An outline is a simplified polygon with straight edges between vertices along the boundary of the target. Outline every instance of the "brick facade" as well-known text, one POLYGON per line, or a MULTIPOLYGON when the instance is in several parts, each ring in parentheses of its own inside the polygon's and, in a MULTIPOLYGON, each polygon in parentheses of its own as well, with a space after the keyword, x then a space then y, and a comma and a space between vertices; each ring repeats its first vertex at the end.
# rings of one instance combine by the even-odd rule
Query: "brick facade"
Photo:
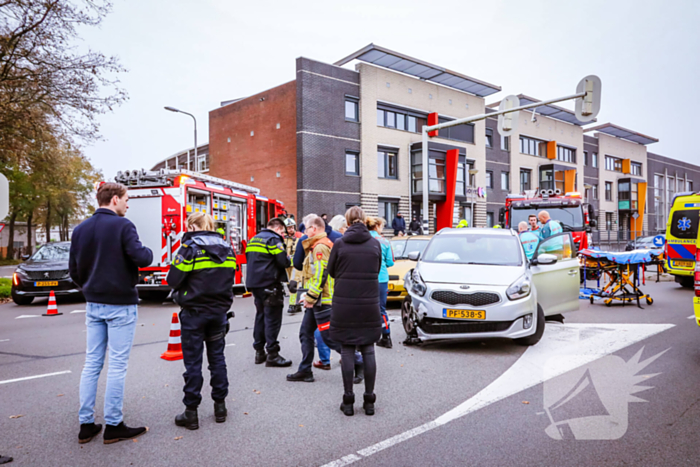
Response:
POLYGON ((295 80, 252 96, 239 100, 209 112, 209 127, 210 175, 257 187, 261 190, 261 194, 271 199, 281 200, 290 214, 297 215, 297 177, 296 98, 297 86, 295 80))

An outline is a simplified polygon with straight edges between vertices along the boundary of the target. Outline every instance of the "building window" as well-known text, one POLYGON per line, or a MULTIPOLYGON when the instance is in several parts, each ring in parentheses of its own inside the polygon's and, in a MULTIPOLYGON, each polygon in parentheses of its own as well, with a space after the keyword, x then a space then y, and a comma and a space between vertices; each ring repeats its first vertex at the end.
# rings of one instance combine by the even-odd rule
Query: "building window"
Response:
POLYGON ((584 164, 585 166, 589 166, 590 164, 589 155, 588 151, 584 151, 584 164))
POLYGON ((445 181, 446 177, 445 168, 445 160, 431 158, 429 165, 429 192, 434 193, 445 194, 445 181))
POLYGON ((622 172, 622 160, 618 158, 606 155, 605 158, 605 169, 609 171, 622 172))
POLYGON ((520 189, 521 193, 531 190, 531 181, 532 171, 529 169, 520 169, 520 189))
POLYGON ((613 213, 611 212, 606 212, 605 215, 605 220, 606 230, 610 231, 613 230, 613 213))
POLYGON ((532 138, 524 136, 520 136, 520 152, 523 154, 533 155, 534 156, 547 157, 546 142, 532 138))
POLYGON ((557 155, 556 159, 565 162, 576 163, 576 150, 572 148, 561 146, 557 146, 557 155))
POLYGON ((492 212, 487 212, 487 227, 492 228, 494 225, 494 213, 492 212))
POLYGON ((397 154, 395 150, 388 150, 378 149, 378 177, 381 178, 393 179, 397 179, 397 154))
POLYGON ((410 111, 382 104, 377 109, 377 125, 383 127, 408 131, 416 133, 420 133, 427 120, 427 116, 416 113, 411 113, 410 111))
POLYGON ((665 229, 666 221, 663 196, 664 186, 664 175, 654 174, 654 201, 655 213, 657 218, 656 225, 657 230, 665 229))
POLYGON ((509 172, 501 172, 501 189, 504 190, 508 191, 510 189, 509 176, 509 172))
MULTIPOLYGON (((474 124, 463 124, 452 127, 440 129, 438 133, 438 137, 459 141, 470 143, 474 144, 474 124)), ((446 123, 454 119, 439 117, 438 122, 441 123, 446 123)))
POLYGON ((634 175, 638 176, 642 176, 642 164, 637 162, 631 162, 631 174, 634 175))
POLYGON ((398 201, 394 200, 383 199, 379 199, 378 204, 378 217, 385 219, 389 223, 393 220, 396 215, 398 211, 398 201))
POLYGON ((597 185, 592 185, 591 192, 593 201, 594 200, 598 200, 598 185, 596 184, 597 185))
POLYGON ((594 168, 598 168, 598 154, 596 153, 591 153, 591 166, 594 168))
POLYGON ((466 186, 471 186, 471 179, 470 175, 468 171, 473 168, 474 161, 461 162, 461 160, 458 164, 457 178, 456 185, 456 196, 466 196, 466 186))
POLYGON ((693 182, 689 180, 687 180, 686 183, 686 191, 692 192, 693 190, 693 182))
POLYGON ((354 98, 347 96, 345 98, 345 121, 359 122, 359 100, 356 98, 354 98))
POLYGON ((501 149, 507 151, 510 149, 510 137, 501 135, 500 137, 501 145, 501 149))
POLYGON ((491 171, 486 171, 486 187, 489 188, 493 188, 493 172, 491 171))
POLYGON ((612 182, 607 182, 606 180, 605 185, 605 199, 606 201, 610 201, 614 200, 612 198, 613 184, 612 182))
POLYGON ((666 180, 666 192, 667 190, 666 198, 669 209, 672 205, 676 190, 675 179, 674 177, 668 177, 666 180))
POLYGON ((486 135, 486 147, 491 148, 493 147, 493 130, 488 128, 487 127, 485 137, 486 135))
POLYGON ((209 169, 208 164, 207 155, 199 155, 198 153, 197 162, 197 171, 199 172, 203 172, 208 170, 209 169))
POLYGON ((359 153, 352 151, 346 151, 345 156, 345 171, 346 175, 355 175, 355 176, 359 175, 359 153))

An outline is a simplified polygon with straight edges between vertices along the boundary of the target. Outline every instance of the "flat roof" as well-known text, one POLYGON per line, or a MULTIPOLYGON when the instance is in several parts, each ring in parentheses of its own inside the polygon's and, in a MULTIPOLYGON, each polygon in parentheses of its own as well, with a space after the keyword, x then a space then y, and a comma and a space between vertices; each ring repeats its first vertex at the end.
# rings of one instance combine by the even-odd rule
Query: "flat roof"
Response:
POLYGON ((603 133, 640 144, 645 145, 657 142, 659 141, 659 139, 626 129, 617 125, 610 123, 607 123, 587 129, 583 132, 591 132, 595 131, 603 133))
POLYGON ((373 44, 369 45, 334 63, 338 67, 356 59, 416 77, 422 80, 433 82, 482 97, 501 91, 501 87, 453 71, 373 44))
MULTIPOLYGON (((552 104, 548 104, 536 108, 536 113, 540 114, 544 116, 556 119, 579 126, 583 126, 591 122, 582 122, 577 119, 574 111, 552 104)), ((526 105, 540 102, 540 100, 520 93, 517 97, 520 99, 520 105, 526 105)), ((487 107, 497 107, 500 103, 500 101, 488 105, 487 107)), ((528 112, 534 110, 529 108, 528 112)), ((596 122, 595 118, 592 122, 596 122)))

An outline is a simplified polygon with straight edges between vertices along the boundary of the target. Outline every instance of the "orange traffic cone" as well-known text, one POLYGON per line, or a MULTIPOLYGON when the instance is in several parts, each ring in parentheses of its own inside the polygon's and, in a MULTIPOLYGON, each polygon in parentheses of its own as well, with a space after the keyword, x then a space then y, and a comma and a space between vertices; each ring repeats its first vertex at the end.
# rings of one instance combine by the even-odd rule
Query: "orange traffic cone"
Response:
POLYGON ((170 334, 168 344, 167 351, 161 355, 161 358, 169 361, 173 361, 183 359, 181 340, 181 336, 180 325, 176 311, 174 312, 172 318, 170 334))
POLYGON ((55 294, 53 290, 51 290, 50 293, 47 311, 43 316, 56 316, 61 315, 64 313, 59 313, 57 309, 56 299, 55 294))

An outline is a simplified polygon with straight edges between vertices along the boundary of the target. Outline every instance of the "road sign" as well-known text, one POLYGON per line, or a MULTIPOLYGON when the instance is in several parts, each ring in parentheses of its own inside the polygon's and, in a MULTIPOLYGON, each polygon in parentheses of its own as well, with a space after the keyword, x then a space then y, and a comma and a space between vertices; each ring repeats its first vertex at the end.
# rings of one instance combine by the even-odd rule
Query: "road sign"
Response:
POLYGON ((637 219, 641 216, 637 213, 639 212, 635 212, 632 214, 632 218, 636 220, 637 219))
POLYGON ((0 174, 0 220, 4 219, 8 215, 9 211, 9 183, 6 177, 2 174, 0 174))
POLYGON ((581 80, 577 86, 576 93, 586 92, 585 96, 581 98, 577 98, 575 102, 575 110, 576 118, 582 122, 589 122, 595 119, 600 110, 602 84, 600 78, 595 75, 588 75, 581 80))
POLYGON ((653 242, 654 246, 655 246, 659 248, 663 247, 665 243, 665 237, 662 235, 658 235, 654 237, 653 242))
MULTIPOLYGON (((498 131, 503 136, 509 136, 517 130, 519 119, 519 112, 502 114, 498 116, 498 131)), ((519 98, 514 95, 509 95, 502 100, 499 106, 499 111, 507 110, 507 109, 519 107, 519 98)))

